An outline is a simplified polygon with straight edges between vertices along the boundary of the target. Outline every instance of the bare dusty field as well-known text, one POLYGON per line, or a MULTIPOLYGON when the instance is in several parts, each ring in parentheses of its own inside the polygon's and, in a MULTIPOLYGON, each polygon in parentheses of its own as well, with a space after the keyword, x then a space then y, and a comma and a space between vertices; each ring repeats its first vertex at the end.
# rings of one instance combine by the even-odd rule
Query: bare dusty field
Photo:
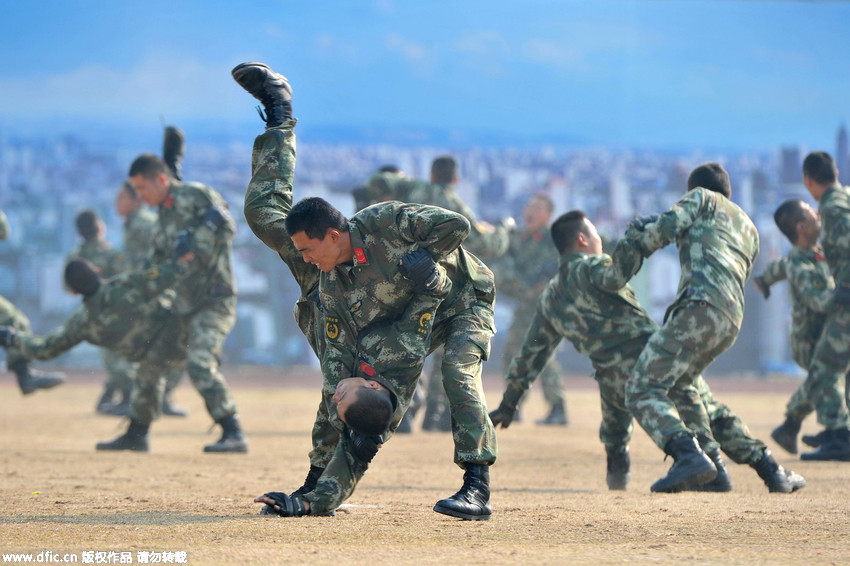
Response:
MULTIPOLYGON (((847 541, 850 482, 850 463, 803 463, 770 442, 769 431, 781 421, 784 403, 798 381, 779 377, 769 379, 709 380, 716 394, 744 418, 756 436, 766 439, 781 463, 805 475, 809 486, 794 494, 770 494, 750 467, 728 464, 735 491, 725 494, 651 494, 648 487, 670 467, 641 429, 632 444, 632 480, 628 492, 609 492, 606 487, 604 450, 596 438, 600 412, 594 381, 584 376, 567 378, 571 426, 551 428, 533 424, 545 412, 541 394, 535 389, 525 409, 525 420, 499 433, 499 462, 491 469, 493 517, 491 521, 465 522, 432 512, 433 503, 459 489, 463 472, 452 463, 452 442, 449 434, 421 432, 396 436, 384 446, 348 504, 333 517, 280 518, 259 516, 252 498, 267 491, 290 491, 301 485, 308 467, 309 434, 318 399, 319 377, 314 370, 225 367, 252 447, 248 455, 210 455, 202 453, 203 445, 218 439, 199 397, 186 380, 176 392, 176 401, 190 411, 189 418, 165 418, 153 425, 150 454, 95 452, 95 442, 116 437, 126 426, 123 420, 93 413, 102 373, 71 373, 67 385, 23 398, 8 374, 0 382, 0 557, 8 561, 13 553, 31 553, 43 562, 114 563, 175 562, 196 565, 263 564, 579 564, 642 563, 669 564, 850 564, 850 545, 847 541)), ((489 404, 495 408, 502 394, 499 377, 487 376, 485 384, 489 404)), ((818 430, 810 417, 803 431, 818 430)))

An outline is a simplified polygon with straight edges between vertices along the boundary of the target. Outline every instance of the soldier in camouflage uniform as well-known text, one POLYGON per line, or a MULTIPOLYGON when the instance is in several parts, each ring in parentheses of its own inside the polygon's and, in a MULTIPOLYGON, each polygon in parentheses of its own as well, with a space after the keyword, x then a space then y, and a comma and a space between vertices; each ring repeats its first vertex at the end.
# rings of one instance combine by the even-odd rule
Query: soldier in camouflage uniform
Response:
MULTIPOLYGON (((827 313, 831 307, 834 290, 834 282, 822 249, 818 243, 820 223, 817 213, 803 200, 790 200, 783 203, 774 214, 775 223, 792 244, 792 249, 788 254, 769 263, 762 274, 753 278, 754 284, 765 297, 769 298, 771 285, 783 280, 788 280, 792 309, 792 319, 790 337, 792 357, 799 366, 807 370, 815 347, 822 332, 827 313)), ((787 404, 784 423, 772 431, 771 436, 779 445, 792 454, 798 454, 797 437, 804 419, 814 411, 814 405, 808 395, 808 388, 805 382, 799 386, 787 404)), ((849 392, 845 386, 845 394, 849 392)))
MULTIPOLYGON (((63 383, 65 379, 64 375, 59 373, 45 373, 31 368, 28 359, 20 353, 18 349, 10 346, 6 350, 6 367, 15 373, 20 390, 25 395, 30 394, 39 389, 48 389, 63 383)), ((30 322, 26 315, 15 307, 10 301, 0 295, 0 325, 9 327, 21 332, 30 332, 30 322)), ((0 241, 5 241, 9 236, 9 224, 4 212, 0 209, 0 241)))
MULTIPOLYGON (((669 395, 675 384, 692 385, 708 365, 735 342, 743 318, 744 286, 759 250, 758 232, 747 214, 730 200, 731 188, 727 172, 717 163, 706 163, 695 168, 689 175, 686 194, 667 213, 634 219, 624 237, 638 245, 644 257, 675 241, 679 250, 681 273, 677 299, 667 310, 663 326, 650 338, 635 367, 627 385, 626 402, 633 415, 661 449, 674 458, 674 463, 667 475, 652 486, 653 491, 677 491, 712 481, 717 473, 716 467, 693 438, 693 431, 685 425, 669 395)), ((700 428, 708 428, 708 415, 703 413, 700 428)))
MULTIPOLYGON (((632 416, 625 403, 627 381, 642 351, 658 327, 637 301, 627 280, 641 263, 631 241, 622 240, 611 256, 602 253, 602 245, 595 227, 581 211, 571 211, 556 220, 552 228, 552 237, 561 256, 559 272, 543 291, 519 354, 512 361, 507 376, 507 388, 499 408, 490 415, 494 424, 506 428, 511 422, 519 399, 529 388, 564 337, 592 361, 602 404, 600 439, 605 446, 607 457, 607 482, 610 490, 626 490, 630 468, 628 445, 632 435, 632 416)), ((804 478, 778 465, 763 442, 752 437, 744 423, 723 404, 714 399, 702 377, 698 376, 694 385, 674 385, 670 392, 685 422, 694 424, 700 443, 716 464, 718 475, 711 483, 691 489, 714 491, 729 491, 733 488, 718 451, 718 444, 736 463, 746 463, 754 468, 772 492, 791 492, 805 485, 804 478), (700 429, 699 410, 705 410, 709 417, 710 429, 700 429)))
POLYGON ((461 215, 433 207, 389 203, 364 210, 348 220, 322 199, 305 199, 290 210, 295 154, 294 121, 291 117, 291 91, 285 78, 259 63, 245 63, 232 70, 235 80, 265 105, 267 131, 255 141, 252 179, 245 198, 245 213, 252 230, 286 261, 303 290, 295 311, 299 324, 321 359, 325 385, 316 425, 335 429, 323 447, 315 432, 310 473, 304 486, 291 495, 273 492, 257 498, 266 511, 288 516, 329 513, 350 496, 379 445, 396 429, 411 399, 428 350, 443 344, 449 353, 443 367, 454 417, 455 461, 465 470, 463 487, 458 493, 434 506, 438 512, 470 519, 489 519, 489 467, 496 459, 495 433, 487 416, 481 381, 481 363, 489 354, 489 339, 493 332, 492 304, 496 296, 491 273, 482 263, 459 247, 470 226, 461 215), (353 379, 358 389, 380 386, 390 391, 395 402, 388 429, 376 440, 346 425, 345 416, 337 408, 339 385, 353 379), (292 252, 301 255, 305 263, 295 269, 292 252), (363 452, 364 440, 372 444, 363 452))
MULTIPOLYGON (((548 227, 555 206, 547 195, 539 194, 533 196, 525 207, 523 214, 524 223, 522 231, 512 233, 509 248, 506 254, 494 260, 491 266, 497 278, 499 292, 516 300, 512 322, 505 340, 502 362, 503 373, 507 375, 512 359, 520 351, 527 328, 532 321, 538 299, 549 280, 557 271, 557 253, 548 234, 548 227)), ((567 425, 568 421, 560 365, 553 354, 542 370, 541 377, 544 397, 550 408, 547 416, 535 422, 542 425, 567 425)))
POLYGON ((809 399, 815 404, 818 422, 826 428, 820 435, 820 445, 816 451, 803 454, 801 458, 807 460, 827 460, 850 461, 850 421, 845 393, 845 379, 850 369, 850 188, 839 185, 837 168, 831 156, 823 152, 812 152, 803 161, 803 182, 812 197, 818 201, 821 224, 820 238, 828 265, 834 279, 835 289, 821 334, 814 349, 805 382, 809 399))
POLYGON ((236 320, 236 292, 231 263, 231 241, 235 232, 235 225, 224 200, 214 189, 200 183, 188 183, 175 180, 170 169, 162 159, 152 154, 143 154, 132 163, 128 176, 131 184, 142 199, 151 207, 157 207, 158 220, 150 262, 154 267, 177 258, 192 258, 187 272, 178 282, 176 288, 176 309, 188 335, 187 368, 192 383, 204 399, 208 412, 223 429, 220 440, 204 448, 204 452, 247 452, 248 446, 239 421, 237 410, 226 383, 218 368, 224 343, 236 320))
MULTIPOLYGON (((134 188, 126 181, 119 189, 115 202, 116 210, 124 219, 123 250, 130 268, 136 270, 145 268, 152 249, 152 243, 157 224, 157 215, 144 206, 134 188)), ((175 179, 181 179, 185 135, 177 127, 169 126, 165 128, 163 146, 163 159, 171 170, 175 179)), ((186 416, 186 411, 174 405, 171 394, 181 381, 185 368, 177 367, 169 371, 166 377, 166 386, 162 412, 168 416, 186 416)))
MULTIPOLYGON (((103 278, 107 279, 117 274, 128 270, 130 266, 124 254, 112 247, 105 237, 105 225, 94 210, 88 209, 78 212, 75 221, 78 234, 84 241, 66 257, 65 264, 75 259, 86 259, 99 269, 103 278)), ((134 366, 107 348, 99 348, 99 353, 107 375, 103 392, 97 402, 96 407, 97 412, 102 414, 127 415, 129 411, 133 377, 135 370, 134 366), (120 393, 120 400, 116 403, 113 399, 116 393, 120 393)))
POLYGON ((185 267, 175 264, 163 264, 145 271, 124 272, 108 280, 102 280, 93 264, 83 258, 68 262, 65 271, 65 282, 69 289, 82 296, 83 302, 63 325, 43 337, 5 327, 0 329, 0 342, 9 347, 15 347, 28 358, 45 360, 57 357, 84 341, 109 349, 130 362, 139 362, 135 376, 128 431, 114 441, 97 443, 97 450, 122 450, 145 451, 149 450, 148 433, 151 422, 159 417, 164 385, 164 375, 173 365, 182 363, 185 358, 185 334, 173 306, 175 296, 171 288, 185 267))

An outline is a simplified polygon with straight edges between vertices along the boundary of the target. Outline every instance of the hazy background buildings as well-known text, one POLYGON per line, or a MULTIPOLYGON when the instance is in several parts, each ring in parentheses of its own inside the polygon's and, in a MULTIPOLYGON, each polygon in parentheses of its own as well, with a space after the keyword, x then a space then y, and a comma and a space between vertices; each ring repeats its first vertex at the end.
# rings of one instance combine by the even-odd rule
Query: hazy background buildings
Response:
MULTIPOLYGON (((163 124, 179 125, 188 135, 184 177, 212 185, 224 195, 240 225, 233 251, 240 294, 238 323, 226 346, 225 363, 314 363, 290 313, 296 291, 282 262, 254 238, 241 215, 242 196, 249 178, 251 143, 263 126, 251 108, 256 102, 231 80, 230 69, 242 61, 261 60, 287 75, 293 84, 299 137, 296 196, 321 195, 350 213, 354 205, 349 193, 380 165, 395 163, 414 176, 425 177, 433 156, 450 153, 461 163, 461 193, 483 219, 518 216, 530 193, 547 192, 561 212, 581 207, 613 238, 633 215, 666 209, 681 196, 688 171, 703 160, 721 161, 732 175, 734 199, 755 219, 763 248, 756 270, 789 248, 771 221, 774 208, 787 197, 809 198, 800 181, 800 162, 808 150, 823 149, 836 154, 845 184, 850 170, 846 123, 850 96, 850 2, 669 0, 531 0, 523 3, 492 0, 405 2, 400 0, 344 1, 247 0, 239 3, 210 3, 199 0, 126 2, 44 0, 38 3, 0 1, 0 203, 12 226, 12 238, 0 245, 0 291, 31 316, 35 330, 46 331, 62 321, 79 300, 63 292, 60 279, 64 256, 77 242, 72 222, 79 209, 93 207, 106 219, 109 239, 118 246, 122 230, 112 202, 134 156, 145 151, 159 152, 163 124)), ((744 327, 737 344, 711 367, 711 372, 794 370, 787 348, 788 298, 781 285, 766 302, 750 288, 744 327)), ((633 282, 642 300, 659 321, 675 293, 679 264, 673 248, 656 253, 633 282)), ((96 364, 92 349, 81 346, 59 363, 96 364)), ((589 366, 567 347, 561 353, 571 370, 586 371, 589 366)), ((497 323, 506 330, 512 305, 500 298, 497 323)), ((493 357, 498 360, 501 335, 496 337, 493 357)))

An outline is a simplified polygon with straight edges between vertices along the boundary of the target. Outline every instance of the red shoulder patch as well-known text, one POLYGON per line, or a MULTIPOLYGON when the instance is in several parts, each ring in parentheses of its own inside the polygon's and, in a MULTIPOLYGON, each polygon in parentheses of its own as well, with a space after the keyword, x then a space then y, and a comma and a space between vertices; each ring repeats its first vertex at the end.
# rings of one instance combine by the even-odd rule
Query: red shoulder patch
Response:
POLYGON ((361 362, 360 366, 359 367, 362 372, 369 377, 373 377, 375 375, 376 371, 372 366, 365 362, 361 362))
POLYGON ((165 200, 164 203, 165 208, 169 208, 168 209, 172 208, 173 204, 173 197, 170 195, 168 195, 165 200))
POLYGON ((355 257, 357 261, 359 264, 363 264, 367 262, 367 259, 364 251, 363 248, 355 248, 354 253, 355 253, 355 257))
POLYGON ((818 252, 815 252, 815 256, 814 256, 816 260, 825 261, 825 256, 818 252))

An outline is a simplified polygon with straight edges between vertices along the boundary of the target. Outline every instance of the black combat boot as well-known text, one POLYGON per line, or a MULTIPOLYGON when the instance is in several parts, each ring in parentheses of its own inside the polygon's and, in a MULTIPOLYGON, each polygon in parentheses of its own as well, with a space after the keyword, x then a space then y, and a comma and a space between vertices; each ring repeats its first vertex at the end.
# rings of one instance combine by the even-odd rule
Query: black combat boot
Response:
POLYGON ((673 493, 685 490, 693 486, 699 485, 710 482, 716 477, 717 471, 713 463, 702 450, 695 439, 690 436, 681 436, 669 441, 664 452, 674 458, 674 463, 668 472, 667 476, 656 481, 651 487, 651 492, 660 492, 673 493))
POLYGON ((274 72, 265 64, 253 62, 247 62, 236 66, 232 71, 232 75, 238 84, 261 102, 265 110, 265 117, 258 107, 261 117, 266 123, 267 127, 279 126, 292 117, 292 91, 287 79, 282 75, 274 72))
POLYGON ((801 422, 792 419, 786 416, 785 421, 771 432, 771 437, 778 445, 791 454, 798 454, 798 444, 797 437, 801 428, 801 422))
POLYGON ((64 374, 58 373, 47 373, 32 369, 28 361, 24 359, 19 359, 12 363, 9 367, 16 375, 20 389, 24 395, 30 394, 39 389, 48 389, 62 384, 65 380, 64 374))
POLYGON ((765 450, 762 458, 756 463, 750 464, 756 471, 771 493, 791 493, 806 486, 806 481, 802 476, 790 470, 784 468, 776 462, 769 450, 765 450))
POLYGON ((733 488, 730 477, 721 456, 719 449, 711 453, 705 453, 716 467, 717 474, 713 480, 707 483, 690 487, 688 491, 711 492, 730 492, 733 488))
POLYGON ((143 424, 131 419, 127 432, 112 441, 106 442, 106 441, 97 443, 96 450, 101 451, 121 451, 126 450, 144 452, 149 452, 149 442, 148 438, 149 424, 143 424))
POLYGON ((164 132, 162 156, 164 161, 168 166, 176 180, 182 180, 182 163, 184 155, 184 149, 185 135, 179 128, 171 126, 166 126, 164 132))
POLYGON ((492 512, 489 502, 490 491, 489 482, 489 466, 485 465, 465 463, 464 483, 460 490, 451 497, 438 501, 434 508, 436 512, 468 520, 489 520, 492 512))
POLYGON ((624 447, 614 447, 606 446, 607 464, 607 472, 606 479, 609 490, 626 490, 630 477, 630 458, 628 446, 624 447))
POLYGON ((813 452, 805 453, 801 455, 801 460, 814 461, 850 461, 850 429, 846 428, 827 430, 822 433, 824 439, 822 444, 813 452))
POLYGON ((803 435, 802 438, 803 443, 810 447, 815 448, 819 447, 825 442, 828 437, 828 430, 824 430, 814 435, 803 435))
POLYGON ((548 425, 565 426, 569 424, 569 420, 564 401, 559 401, 552 405, 550 412, 547 416, 536 421, 536 424, 541 425, 548 425))
POLYGON ((248 453, 248 444, 240 425, 238 415, 234 414, 217 422, 222 426, 223 431, 222 436, 216 443, 208 445, 204 447, 204 452, 211 453, 248 453))
POLYGON ((425 413, 423 419, 422 430, 427 431, 452 432, 451 419, 451 415, 448 408, 444 403, 436 402, 429 402, 426 406, 425 413))

